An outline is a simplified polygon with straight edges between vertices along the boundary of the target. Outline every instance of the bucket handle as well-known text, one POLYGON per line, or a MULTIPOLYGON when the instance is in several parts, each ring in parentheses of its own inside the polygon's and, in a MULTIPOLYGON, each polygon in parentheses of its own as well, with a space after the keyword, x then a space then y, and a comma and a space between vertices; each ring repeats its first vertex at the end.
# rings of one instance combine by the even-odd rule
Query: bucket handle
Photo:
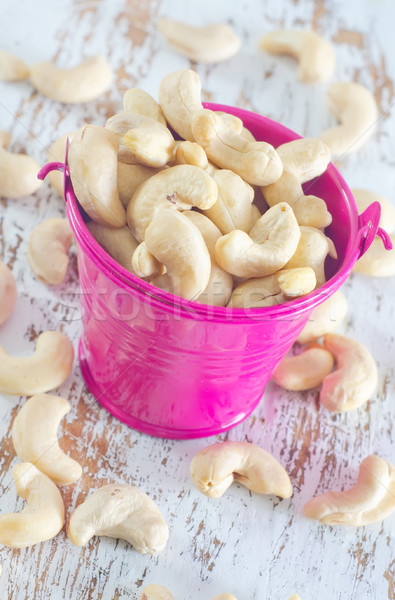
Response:
POLYGON ((391 250, 393 246, 390 238, 387 232, 379 226, 379 224, 381 213, 381 207, 379 202, 375 201, 367 207, 365 211, 358 216, 358 235, 357 239, 358 255, 357 260, 366 252, 372 243, 376 235, 380 237, 386 250, 391 250))
POLYGON ((44 180, 49 173, 55 170, 64 173, 63 181, 64 197, 67 202, 67 193, 70 188, 71 184, 69 168, 67 162, 68 151, 69 145, 69 141, 68 137, 66 141, 65 154, 65 158, 64 162, 54 161, 55 162, 50 162, 43 166, 37 174, 37 179, 44 180))

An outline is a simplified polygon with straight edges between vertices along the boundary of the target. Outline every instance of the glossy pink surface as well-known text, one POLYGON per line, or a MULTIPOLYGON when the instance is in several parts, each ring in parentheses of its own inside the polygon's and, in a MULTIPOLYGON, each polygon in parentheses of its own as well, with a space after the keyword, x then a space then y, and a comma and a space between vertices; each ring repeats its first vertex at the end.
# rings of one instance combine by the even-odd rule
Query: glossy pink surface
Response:
MULTIPOLYGON (((78 257, 83 327, 79 352, 82 373, 92 394, 110 412, 133 428, 151 435, 170 438, 193 438, 213 435, 228 429, 246 418, 258 404, 275 367, 291 346, 316 306, 335 292, 347 278, 357 258, 370 244, 377 230, 380 211, 376 202, 360 218, 350 190, 334 166, 330 165, 325 174, 304 186, 308 193, 324 198, 333 217, 333 224, 326 230, 337 248, 338 260, 327 260, 327 283, 316 291, 298 300, 272 308, 234 309, 208 306, 184 300, 153 287, 120 267, 94 240, 85 225, 67 173, 65 179, 65 193, 68 217, 78 243, 78 257)), ((301 136, 266 118, 246 111, 221 105, 205 104, 208 108, 230 112, 240 117, 258 140, 266 140, 275 146, 301 136)))

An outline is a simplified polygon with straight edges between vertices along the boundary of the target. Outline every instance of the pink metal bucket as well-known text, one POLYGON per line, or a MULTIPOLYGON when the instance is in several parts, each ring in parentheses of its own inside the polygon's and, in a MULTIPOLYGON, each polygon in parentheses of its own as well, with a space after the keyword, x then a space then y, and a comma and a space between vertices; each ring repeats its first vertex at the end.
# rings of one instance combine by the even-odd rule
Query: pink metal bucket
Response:
MULTIPOLYGON (((325 174, 308 184, 308 193, 324 198, 333 217, 333 224, 326 230, 337 248, 338 260, 327 259, 326 269, 328 281, 319 289, 300 299, 271 308, 233 309, 204 305, 179 298, 156 288, 123 269, 99 246, 86 227, 81 209, 73 192, 67 166, 60 163, 50 163, 39 172, 42 179, 52 169, 64 170, 67 214, 78 244, 78 258, 83 328, 79 349, 80 366, 85 380, 94 398, 115 416, 136 430, 159 437, 182 439, 202 437, 220 433, 242 422, 256 407, 276 365, 291 347, 315 307, 330 296, 344 283, 357 259, 366 251, 376 234, 381 236, 386 246, 391 247, 388 237, 379 227, 380 205, 374 202, 360 217, 347 184, 331 163, 325 174)), ((229 112, 239 117, 258 140, 265 140, 276 146, 301 136, 260 115, 223 105, 205 104, 207 108, 229 112)))

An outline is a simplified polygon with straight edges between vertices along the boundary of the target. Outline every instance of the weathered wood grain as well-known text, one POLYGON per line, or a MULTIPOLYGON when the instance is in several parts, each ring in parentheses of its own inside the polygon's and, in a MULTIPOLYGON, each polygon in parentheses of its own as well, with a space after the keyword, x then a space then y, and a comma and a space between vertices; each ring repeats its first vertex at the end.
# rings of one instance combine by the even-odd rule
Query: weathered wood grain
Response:
MULTIPOLYGON (((282 600, 297 591, 302 599, 395 600, 395 516, 361 530, 326 528, 301 516, 304 503, 315 493, 353 486, 360 462, 368 453, 378 453, 395 463, 394 438, 394 280, 369 279, 353 274, 344 287, 351 309, 342 331, 368 345, 379 366, 379 387, 367 406, 343 416, 333 416, 319 406, 318 392, 289 393, 270 383, 258 408, 243 424, 216 438, 176 442, 152 438, 127 428, 99 406, 85 386, 76 360, 72 376, 57 392, 71 402, 72 408, 61 425, 60 445, 83 465, 82 480, 61 490, 68 516, 91 490, 112 481, 136 484, 156 500, 171 529, 167 548, 157 557, 140 556, 124 541, 96 537, 84 549, 70 544, 64 529, 55 539, 22 551, 0 547, 0 599, 16 600, 57 598, 85 600, 138 598, 145 584, 159 583, 168 587, 176 598, 195 600, 228 591, 241 600, 248 598, 282 600), (295 492, 291 500, 255 496, 236 484, 216 502, 198 493, 189 477, 189 462, 195 452, 217 439, 252 441, 271 451, 289 472, 295 492)), ((312 27, 334 42, 337 56, 336 79, 358 81, 373 90, 382 114, 370 143, 338 165, 350 186, 370 188, 393 200, 395 185, 394 103, 395 56, 392 50, 395 8, 391 0, 367 0, 344 2, 324 0, 245 0, 238 3, 167 0, 68 1, 32 3, 24 0, 0 6, 1 48, 16 52, 29 63, 39 60, 56 60, 61 66, 76 64, 88 54, 105 53, 115 72, 113 88, 96 101, 71 107, 42 98, 27 82, 0 85, 0 128, 12 132, 12 151, 26 151, 43 165, 52 140, 88 121, 100 125, 121 107, 122 94, 130 86, 140 86, 156 97, 160 77, 174 69, 192 67, 202 77, 202 98, 263 113, 304 135, 313 136, 334 122, 326 109, 325 85, 304 85, 295 79, 296 67, 294 59, 269 56, 258 48, 260 35, 276 27, 312 27), (158 16, 169 16, 193 23, 229 22, 244 41, 241 52, 227 62, 216 65, 197 65, 174 53, 155 29, 158 16)), ((73 340, 76 350, 81 327, 75 250, 65 283, 50 289, 35 279, 25 260, 29 233, 44 217, 65 215, 64 201, 45 183, 33 196, 19 200, 0 199, 0 256, 12 269, 18 281, 19 297, 14 315, 0 328, 0 344, 13 354, 28 354, 41 330, 61 329, 73 340)), ((17 462, 11 440, 12 421, 25 399, 0 396, 0 512, 21 510, 24 502, 16 497, 11 470, 17 462)))

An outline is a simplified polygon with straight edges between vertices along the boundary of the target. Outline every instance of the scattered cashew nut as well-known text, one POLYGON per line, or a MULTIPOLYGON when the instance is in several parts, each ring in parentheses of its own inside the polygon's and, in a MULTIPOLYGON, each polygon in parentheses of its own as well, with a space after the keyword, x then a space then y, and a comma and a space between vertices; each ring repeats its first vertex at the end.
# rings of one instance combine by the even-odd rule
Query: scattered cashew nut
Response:
POLYGON ((215 306, 226 306, 232 292, 233 282, 232 276, 217 265, 215 258, 215 252, 214 250, 216 241, 221 237, 221 232, 215 224, 207 217, 196 211, 186 211, 182 214, 187 218, 198 228, 202 235, 210 255, 211 263, 211 270, 209 282, 206 288, 195 301, 215 306))
POLYGON ((50 285, 59 285, 65 278, 69 262, 69 258, 68 253, 73 239, 73 235, 67 218, 50 218, 45 220, 35 227, 30 235, 28 243, 27 258, 34 274, 43 282, 50 285))
POLYGON ((0 325, 2 325, 9 317, 12 313, 16 304, 18 293, 15 279, 11 271, 6 264, 0 261, 0 325))
POLYGON ((175 132, 183 139, 192 142, 196 141, 192 132, 191 123, 192 115, 203 108, 200 97, 201 93, 201 83, 198 73, 189 69, 175 71, 165 76, 161 81, 159 89, 159 103, 167 121, 175 132))
POLYGON ((140 600, 174 600, 174 598, 168 589, 163 586, 156 584, 150 584, 143 589, 140 596, 140 600))
POLYGON ((272 494, 288 499, 292 494, 292 486, 286 471, 272 455, 258 446, 247 442, 219 442, 205 448, 196 454, 190 464, 190 473, 193 481, 198 490, 209 497, 216 498, 220 497, 230 486, 235 481, 243 485, 255 493, 264 494, 272 494))
POLYGON ((280 178, 275 182, 262 188, 263 196, 270 207, 285 200, 293 209, 299 224, 320 228, 328 226, 332 222, 332 217, 328 211, 324 200, 313 195, 305 195, 301 185, 322 174, 326 169, 330 160, 330 151, 327 145, 320 140, 312 138, 304 138, 285 143, 275 149, 283 164, 283 172, 280 178))
POLYGON ((131 232, 126 226, 121 228, 114 229, 99 224, 92 221, 90 221, 85 224, 92 235, 99 244, 113 259, 123 267, 130 272, 135 273, 132 263, 132 257, 134 252, 138 245, 138 243, 131 232))
POLYGON ((0 149, 0 197, 14 199, 19 198, 33 194, 43 183, 36 177, 40 169, 40 165, 32 158, 25 154, 13 153, 6 150, 4 146, 7 146, 10 140, 9 134, 5 132, 1 132, 0 149))
POLYGON ((105 536, 124 539, 132 545, 141 554, 152 554, 162 551, 167 541, 169 533, 168 527, 156 504, 140 489, 130 485, 114 483, 101 487, 87 497, 83 503, 78 506, 71 515, 67 527, 67 534, 72 543, 78 546, 82 546, 88 543, 93 536, 105 536))
POLYGON ((64 486, 75 482, 81 477, 82 469, 78 463, 62 451, 58 443, 57 432, 58 426, 63 416, 69 412, 70 408, 69 402, 63 398, 53 395, 39 394, 28 399, 15 418, 12 427, 12 440, 15 451, 22 462, 28 462, 32 463, 58 486, 64 486))
POLYGON ((281 160, 272 146, 266 142, 258 141, 249 141, 242 134, 238 134, 228 127, 227 122, 213 111, 206 109, 195 112, 192 116, 191 125, 194 138, 204 149, 209 159, 216 165, 222 168, 231 170, 239 175, 248 183, 252 185, 268 185, 275 182, 280 178, 283 169, 281 160))
POLYGON ((317 287, 321 286, 326 281, 325 272, 325 261, 328 254, 334 258, 337 257, 336 249, 331 239, 325 235, 322 231, 316 228, 305 226, 300 226, 300 239, 296 250, 290 260, 286 263, 285 268, 310 267, 315 271, 317 282, 317 287))
POLYGON ((377 106, 374 97, 368 89, 361 85, 353 82, 336 82, 328 87, 328 98, 329 108, 331 112, 340 124, 321 133, 318 137, 326 143, 329 147, 332 155, 342 155, 351 153, 357 151, 367 140, 372 134, 374 130, 378 114, 377 106))
POLYGON ((320 397, 320 403, 332 412, 341 413, 357 408, 370 399, 377 385, 377 368, 374 360, 369 351, 360 343, 355 340, 338 334, 331 333, 324 336, 324 347, 333 354, 336 362, 335 370, 323 379, 320 397))
POLYGON ((209 64, 221 62, 227 60, 238 52, 241 46, 241 40, 235 33, 232 28, 223 23, 204 26, 194 26, 175 20, 167 18, 161 18, 158 22, 158 29, 163 34, 167 41, 174 49, 193 61, 209 64))
POLYGON ((103 225, 114 227, 122 227, 126 220, 125 210, 120 201, 117 186, 117 161, 118 139, 115 133, 105 128, 91 125, 84 125, 80 130, 76 132, 70 144, 68 155, 68 162, 73 189, 78 200, 91 219, 103 225))
POLYGON ((301 344, 306 344, 315 341, 320 337, 335 330, 340 324, 346 315, 348 307, 346 298, 342 292, 338 290, 334 294, 330 296, 313 310, 309 319, 295 341, 301 344))
POLYGON ((280 386, 288 390, 295 391, 303 391, 312 389, 320 385, 325 377, 333 370, 334 358, 330 352, 318 344, 312 344, 306 348, 303 352, 297 355, 283 358, 273 373, 273 380, 280 386))
POLYGON ((7 82, 17 81, 25 79, 29 76, 29 69, 25 63, 17 56, 9 52, 4 51, 0 49, 0 80, 7 82))
POLYGON ((50 539, 57 535, 63 526, 64 520, 64 506, 61 494, 55 484, 45 474, 41 472, 32 464, 28 462, 14 465, 13 476, 17 493, 27 501, 25 508, 19 513, 8 513, 0 515, 0 543, 13 548, 21 548, 30 546, 50 539))
POLYGON ((293 212, 289 205, 283 202, 269 209, 256 223, 249 234, 239 230, 235 230, 218 239, 215 248, 215 255, 218 265, 230 273, 239 277, 264 277, 273 273, 284 267, 296 251, 300 237, 300 230, 293 212))
POLYGON ((54 331, 48 331, 38 335, 35 352, 30 357, 11 357, 0 345, 0 393, 23 396, 29 396, 47 392, 60 386, 68 377, 72 368, 74 357, 74 351, 72 343, 64 334, 54 331))
POLYGON ((164 209, 156 212, 150 224, 146 229, 144 242, 148 250, 160 263, 166 267, 166 274, 158 276, 151 281, 153 285, 189 300, 196 300, 207 287, 210 279, 211 269, 211 262, 209 253, 202 235, 198 228, 178 210, 164 209))
POLYGON ((124 93, 123 100, 123 109, 129 112, 149 117, 157 121, 166 127, 166 120, 159 105, 153 97, 144 90, 137 88, 131 88, 124 93))
POLYGON ((108 90, 111 84, 113 75, 112 70, 106 59, 102 56, 98 55, 86 59, 76 66, 71 68, 62 69, 51 62, 38 62, 33 65, 31 69, 30 78, 32 84, 41 94, 53 100, 64 103, 78 103, 87 102, 96 98, 108 90))
POLYGON ((395 508, 395 469, 388 461, 376 455, 369 455, 361 462, 356 484, 349 490, 342 492, 329 492, 311 499, 304 507, 303 511, 306 517, 317 520, 326 525, 338 525, 358 527, 381 521, 392 513, 395 508))
POLYGON ((212 206, 218 198, 218 188, 214 181, 206 172, 199 168, 191 165, 178 165, 160 171, 148 179, 137 189, 128 205, 127 212, 128 225, 138 241, 144 241, 145 231, 157 210, 173 207, 182 210, 188 210, 195 206, 203 210, 212 206))
POLYGON ((335 53, 331 44, 321 36, 312 30, 305 30, 286 29, 270 32, 262 37, 260 43, 260 47, 271 54, 286 54, 292 56, 299 60, 298 79, 302 81, 310 83, 324 81, 330 78, 334 72, 335 64, 335 53))
POLYGON ((227 307, 235 308, 240 307, 246 308, 270 306, 276 305, 306 294, 312 291, 316 285, 316 278, 313 269, 306 267, 307 268, 287 269, 282 269, 271 275, 261 278, 252 278, 235 287, 227 307))

